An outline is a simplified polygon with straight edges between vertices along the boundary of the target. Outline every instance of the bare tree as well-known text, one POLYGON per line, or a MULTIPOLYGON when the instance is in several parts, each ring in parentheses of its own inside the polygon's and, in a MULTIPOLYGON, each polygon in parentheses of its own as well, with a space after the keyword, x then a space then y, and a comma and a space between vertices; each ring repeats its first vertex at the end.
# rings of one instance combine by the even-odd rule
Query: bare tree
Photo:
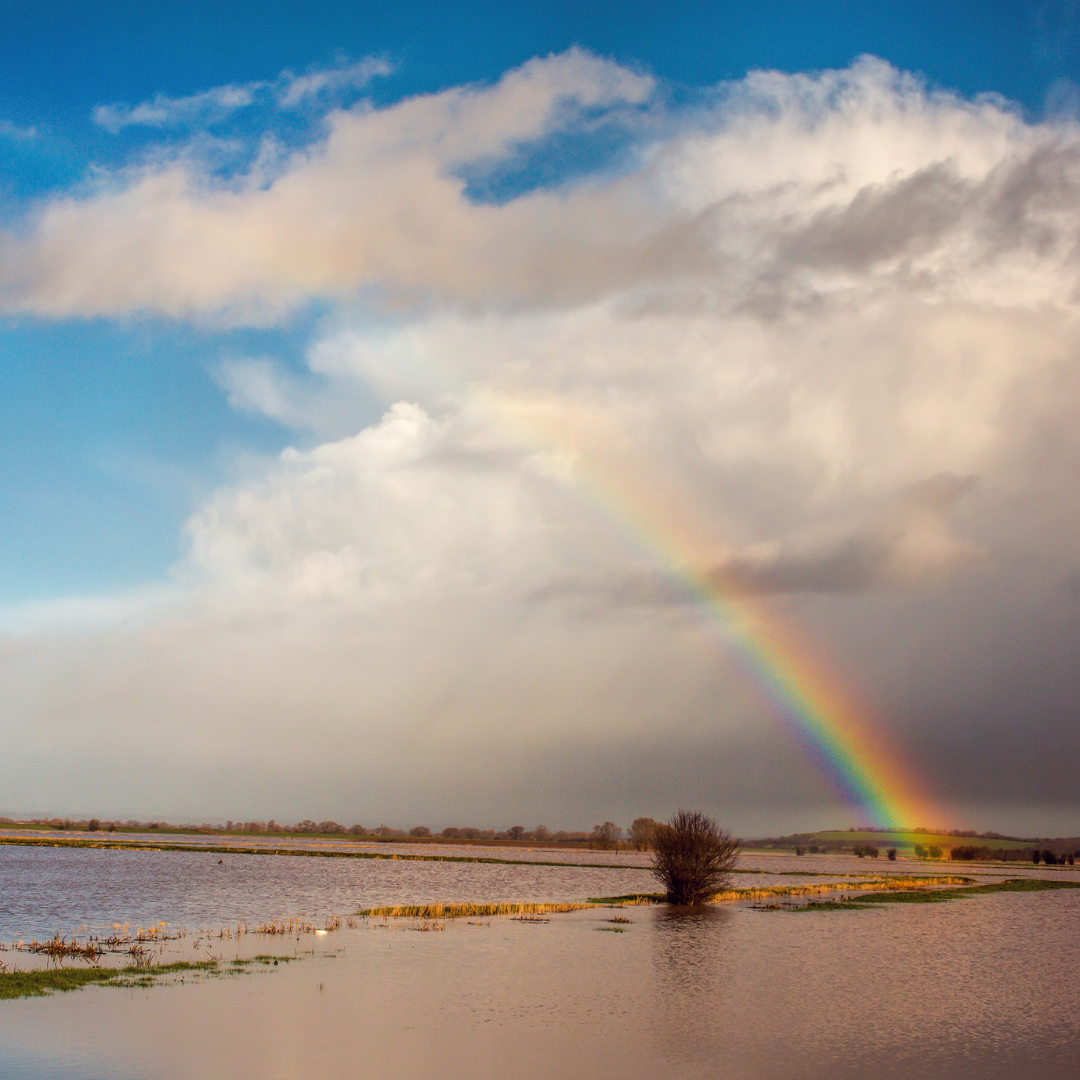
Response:
POLYGON ((533 832, 534 839, 540 842, 544 842, 550 840, 551 834, 549 830, 546 826, 541 824, 542 825, 537 825, 533 832))
POLYGON ((621 828, 613 822, 607 821, 600 825, 594 826, 591 836, 591 841, 594 846, 602 850, 607 850, 617 845, 622 833, 621 828))
POLYGON ((524 826, 516 825, 507 830, 507 835, 511 840, 516 841, 521 840, 525 832, 524 826))
POLYGON ((639 817, 633 821, 628 831, 629 842, 639 851, 645 851, 652 848, 655 831, 658 824, 655 820, 649 817, 639 817))
POLYGON ((654 873, 664 888, 668 903, 686 905, 700 903, 726 885, 738 854, 738 841, 704 813, 679 810, 666 824, 657 825, 654 837, 654 873))

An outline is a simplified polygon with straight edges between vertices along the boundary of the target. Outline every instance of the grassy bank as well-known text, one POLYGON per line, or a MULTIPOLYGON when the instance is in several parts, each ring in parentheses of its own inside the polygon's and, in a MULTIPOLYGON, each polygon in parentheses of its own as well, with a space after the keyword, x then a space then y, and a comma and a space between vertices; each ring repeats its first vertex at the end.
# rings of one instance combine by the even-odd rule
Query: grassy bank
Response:
POLYGON ((0 837, 0 845, 31 847, 70 848, 148 851, 173 851, 197 853, 240 855, 266 855, 317 858, 326 858, 512 865, 577 867, 596 869, 639 870, 648 871, 649 867, 639 867, 606 863, 593 864, 587 863, 471 856, 431 855, 342 850, 327 848, 279 847, 163 842, 36 836, 32 837, 0 837))
POLYGON ((1011 880, 957 889, 912 889, 886 892, 859 897, 856 901, 836 900, 812 902, 802 907, 789 909, 795 911, 855 910, 868 908, 875 904, 920 903, 938 903, 975 896, 996 893, 1026 893, 1080 888, 1080 882, 1072 881, 1035 879, 1013 879, 1011 880))

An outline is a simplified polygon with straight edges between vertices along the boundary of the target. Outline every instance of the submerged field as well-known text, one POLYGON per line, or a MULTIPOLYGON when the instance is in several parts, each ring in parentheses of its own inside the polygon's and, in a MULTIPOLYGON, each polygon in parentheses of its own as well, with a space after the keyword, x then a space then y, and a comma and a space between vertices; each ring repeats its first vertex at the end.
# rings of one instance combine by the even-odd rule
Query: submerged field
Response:
POLYGON ((183 852, 0 848, 0 923, 7 946, 0 958, 9 967, 32 958, 9 945, 15 923, 40 925, 85 942, 97 932, 116 942, 99 969, 82 960, 64 960, 61 971, 37 954, 42 969, 6 986, 38 995, 0 1002, 0 1075, 18 1080, 228 1080, 240 1076, 272 1080, 351 1080, 359 1074, 388 1080, 584 1077, 605 1080, 660 1076, 681 1080, 857 1080, 867 1076, 961 1080, 1073 1076, 1079 1025, 1080 974, 1074 928, 1080 920, 1080 874, 1068 871, 970 873, 896 872, 852 858, 746 856, 739 882, 723 902, 681 911, 650 900, 651 875, 641 865, 591 867, 235 856, 183 852), (134 966, 121 950, 156 941, 154 962, 134 966), (94 909, 108 901, 119 908, 120 927, 94 925, 94 909), (219 915, 215 929, 185 921, 178 914, 194 909, 219 915), (275 889, 280 909, 263 919, 258 912, 275 889), (155 915, 154 924, 122 923, 136 911, 155 915), (817 914, 793 919, 784 904, 817 914), (205 889, 186 909, 176 900, 205 889))

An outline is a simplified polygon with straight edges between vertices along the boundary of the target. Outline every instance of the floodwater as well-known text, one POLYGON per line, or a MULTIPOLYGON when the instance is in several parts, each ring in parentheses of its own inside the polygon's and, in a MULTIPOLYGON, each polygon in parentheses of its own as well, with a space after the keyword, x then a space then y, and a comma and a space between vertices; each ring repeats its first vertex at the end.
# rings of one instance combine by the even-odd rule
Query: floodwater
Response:
MULTIPOLYGON (((754 910, 747 906, 594 908, 531 922, 502 918, 450 921, 424 933, 416 920, 363 920, 327 934, 219 939, 213 947, 224 961, 259 952, 298 958, 231 977, 194 977, 148 988, 95 987, 45 998, 0 1002, 0 1075, 11 1080, 85 1080, 438 1078, 769 1078, 1080 1078, 1080 889, 1026 894, 992 894, 944 903, 800 913, 754 910)), ((573 900, 651 888, 651 877, 640 867, 589 868, 0 847, 0 940, 123 922, 194 928, 297 916, 319 919, 375 904, 472 900, 573 900)), ((869 871, 940 872, 958 868, 906 863, 876 865, 851 858, 745 858, 743 867, 766 871, 737 884, 775 884, 869 871)), ((1080 880, 1073 871, 1020 867, 1009 873, 1080 880)), ((966 866, 961 872, 1001 877, 999 871, 966 866)))

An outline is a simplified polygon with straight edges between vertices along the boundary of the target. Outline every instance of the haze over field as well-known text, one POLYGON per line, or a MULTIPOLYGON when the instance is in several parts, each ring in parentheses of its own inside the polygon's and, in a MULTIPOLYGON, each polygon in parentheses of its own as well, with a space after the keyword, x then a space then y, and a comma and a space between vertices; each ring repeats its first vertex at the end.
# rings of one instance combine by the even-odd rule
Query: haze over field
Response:
POLYGON ((733 78, 676 79, 642 42, 637 53, 580 33, 453 81, 409 82, 409 59, 377 41, 277 51, 202 83, 196 69, 153 86, 148 57, 140 97, 113 99, 96 83, 56 88, 87 108, 53 121, 0 86, 0 132, 6 181, 0 244, 0 361, 8 430, 0 652, 3 810, 237 818, 583 826, 699 805, 745 835, 858 822, 684 594, 682 573, 722 580, 797 626, 835 679, 851 688, 942 816, 926 823, 1049 835, 1078 832, 1080 568, 1080 143, 1073 39, 1034 26, 1016 50, 1054 42, 1057 59, 1040 59, 1045 101, 1015 103, 1006 81, 956 85, 885 52, 770 71, 767 52, 733 78))

